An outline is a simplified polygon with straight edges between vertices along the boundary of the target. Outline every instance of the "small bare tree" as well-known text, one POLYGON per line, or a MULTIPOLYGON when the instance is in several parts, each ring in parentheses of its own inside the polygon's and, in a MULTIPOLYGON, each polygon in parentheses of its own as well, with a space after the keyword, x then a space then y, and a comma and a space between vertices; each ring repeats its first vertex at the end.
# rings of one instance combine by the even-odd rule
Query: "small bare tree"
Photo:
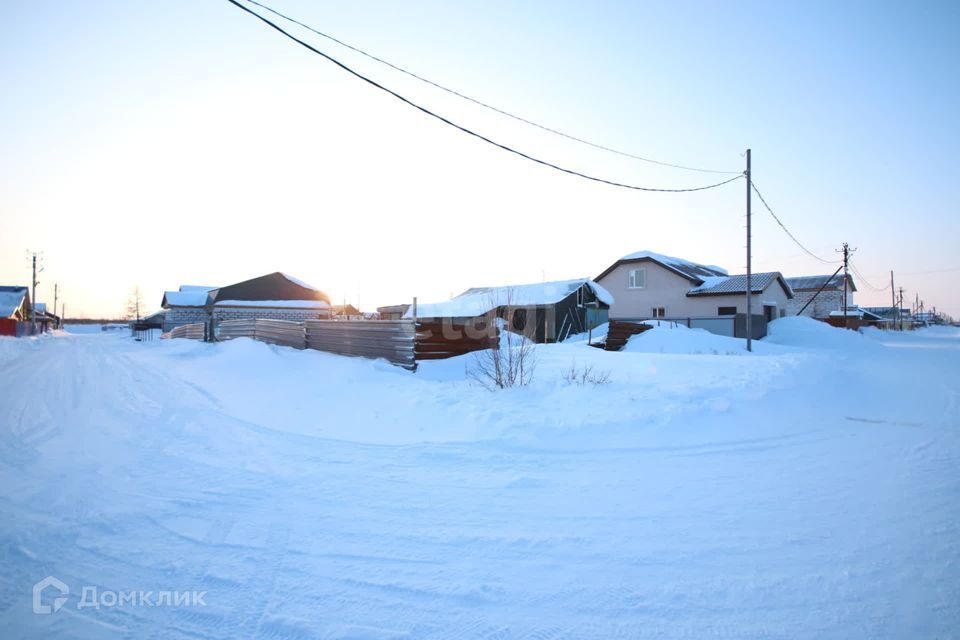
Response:
POLYGON ((130 296, 127 301, 126 312, 126 318, 129 320, 133 319, 134 320, 139 321, 141 317, 141 310, 143 307, 143 297, 138 285, 131 290, 130 296))
POLYGON ((527 386, 532 381, 535 368, 535 341, 536 327, 529 322, 530 316, 525 308, 514 306, 512 289, 507 289, 502 300, 496 299, 496 294, 492 293, 488 306, 497 317, 487 325, 499 331, 499 345, 495 348, 474 352, 472 364, 467 367, 467 376, 476 383, 491 391, 518 386, 527 386), (519 317, 523 317, 523 327, 517 326, 519 317))

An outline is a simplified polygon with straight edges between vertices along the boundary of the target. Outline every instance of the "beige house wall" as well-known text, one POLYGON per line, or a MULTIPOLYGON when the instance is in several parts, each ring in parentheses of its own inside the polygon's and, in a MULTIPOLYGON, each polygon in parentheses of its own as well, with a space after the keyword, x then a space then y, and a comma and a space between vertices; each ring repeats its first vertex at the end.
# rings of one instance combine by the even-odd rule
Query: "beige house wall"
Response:
MULTIPOLYGON (((689 297, 685 295, 695 284, 654 262, 645 261, 631 264, 621 264, 597 281, 613 295, 614 301, 609 314, 610 319, 643 319, 652 317, 654 307, 664 307, 666 318, 717 317, 719 307, 736 307, 738 313, 746 313, 745 294, 739 294, 689 297), (640 289, 629 288, 629 271, 642 267, 646 272, 645 288, 640 289)), ((778 311, 787 309, 788 298, 782 287, 774 280, 763 293, 754 296, 753 307, 754 315, 763 313, 763 302, 774 303, 778 311)))

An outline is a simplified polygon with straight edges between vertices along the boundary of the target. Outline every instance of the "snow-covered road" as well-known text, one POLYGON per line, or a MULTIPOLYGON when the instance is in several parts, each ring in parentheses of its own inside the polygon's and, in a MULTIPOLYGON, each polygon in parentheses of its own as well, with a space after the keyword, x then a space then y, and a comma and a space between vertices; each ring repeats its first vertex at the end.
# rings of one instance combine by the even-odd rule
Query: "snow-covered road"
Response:
POLYGON ((753 356, 602 352, 579 344, 540 347, 535 386, 491 395, 463 380, 463 362, 429 363, 415 375, 380 363, 278 348, 244 340, 212 345, 181 340, 138 344, 118 335, 76 335, 0 341, 0 635, 6 638, 634 638, 955 638, 960 618, 960 330, 935 329, 902 336, 840 336, 815 349, 792 333, 753 356), (62 608, 48 615, 32 612, 32 586, 49 575, 70 587, 62 608), (612 372, 610 385, 580 388, 562 383, 559 372, 575 360, 612 372), (84 590, 153 593, 153 605, 82 606, 84 590), (160 592, 205 592, 202 604, 174 606, 155 603, 160 592))

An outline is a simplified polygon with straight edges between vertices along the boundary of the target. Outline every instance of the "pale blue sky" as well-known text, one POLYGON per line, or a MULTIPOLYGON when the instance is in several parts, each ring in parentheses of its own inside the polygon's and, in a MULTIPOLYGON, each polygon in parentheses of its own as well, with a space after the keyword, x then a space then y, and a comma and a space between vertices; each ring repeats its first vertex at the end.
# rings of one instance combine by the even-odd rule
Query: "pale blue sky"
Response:
MULTIPOLYGON (((595 275, 622 254, 645 248, 742 271, 744 183, 693 195, 659 195, 617 190, 550 171, 489 147, 405 107, 304 50, 224 1, 184 2, 6 2, 0 30, 0 282, 28 283, 24 250, 43 248, 47 265, 38 298, 52 299, 52 282, 60 281, 69 311, 95 315, 119 312, 132 285, 139 285, 155 308, 164 289, 183 283, 219 285, 281 269, 364 307, 410 300, 437 300, 471 286, 595 275)), ((959 267, 960 209, 956 186, 960 101, 960 6, 956 3, 716 3, 323 2, 275 0, 274 7, 416 72, 534 120, 607 145, 670 162, 739 170, 744 148, 753 147, 755 182, 793 232, 810 248, 829 259, 844 240, 859 248, 854 261, 874 285, 887 285, 890 269, 906 274, 959 267)), ((688 186, 712 181, 713 176, 658 167, 581 147, 466 104, 313 36, 321 49, 431 108, 532 154, 611 179, 657 186, 688 186)), ((833 271, 802 254, 756 203, 754 268, 801 275, 833 271)), ((907 292, 960 317, 959 271, 897 277, 907 292)), ((885 304, 890 296, 862 285, 857 302, 885 304)))

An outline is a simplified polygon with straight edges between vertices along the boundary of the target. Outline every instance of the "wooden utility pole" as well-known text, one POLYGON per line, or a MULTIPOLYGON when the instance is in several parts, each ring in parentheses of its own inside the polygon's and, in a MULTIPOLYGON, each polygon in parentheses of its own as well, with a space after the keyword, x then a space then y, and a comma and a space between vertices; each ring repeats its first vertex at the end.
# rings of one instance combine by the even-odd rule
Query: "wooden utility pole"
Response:
POLYGON ((752 273, 751 250, 751 193, 752 189, 751 174, 751 149, 747 148, 746 153, 746 236, 746 314, 745 322, 746 338, 746 346, 748 351, 752 351, 752 273))
POLYGON ((904 291, 902 286, 899 289, 899 296, 896 313, 899 326, 899 330, 903 330, 902 308, 903 306, 903 295, 904 291))
POLYGON ((850 249, 848 243, 844 242, 841 250, 837 251, 843 253, 843 269, 844 273, 843 280, 844 285, 843 296, 843 324, 844 328, 848 328, 848 319, 847 315, 848 311, 847 297, 848 287, 848 271, 849 257, 851 253, 856 251, 856 249, 850 249))
POLYGON ((55 283, 54 293, 54 297, 53 314, 55 317, 59 317, 57 313, 58 290, 58 283, 55 283))
POLYGON ((31 294, 31 329, 34 334, 36 331, 36 293, 37 277, 36 279, 37 271, 37 253, 32 253, 32 278, 31 283, 32 287, 31 294))
POLYGON ((891 322, 895 323, 896 313, 896 292, 894 284, 894 273, 892 269, 890 273, 891 279, 891 284, 890 282, 892 303, 891 314, 891 322))

